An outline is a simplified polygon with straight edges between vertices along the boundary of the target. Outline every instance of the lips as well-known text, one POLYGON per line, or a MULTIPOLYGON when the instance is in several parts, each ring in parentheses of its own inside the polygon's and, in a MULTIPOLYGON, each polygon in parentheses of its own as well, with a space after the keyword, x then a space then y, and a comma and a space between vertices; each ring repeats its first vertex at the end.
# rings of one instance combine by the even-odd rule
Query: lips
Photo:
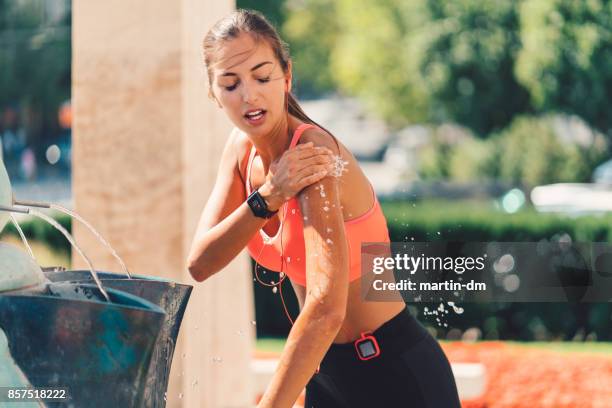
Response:
POLYGON ((266 110, 262 109, 249 109, 244 115, 244 117, 247 123, 252 126, 257 126, 261 125, 264 121, 265 120, 266 110))

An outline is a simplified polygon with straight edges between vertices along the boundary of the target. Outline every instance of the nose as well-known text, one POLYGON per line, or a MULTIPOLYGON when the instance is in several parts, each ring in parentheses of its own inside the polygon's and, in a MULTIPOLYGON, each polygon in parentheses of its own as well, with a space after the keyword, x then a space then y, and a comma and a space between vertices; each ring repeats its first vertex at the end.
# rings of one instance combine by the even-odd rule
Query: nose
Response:
POLYGON ((247 83, 245 82, 242 87, 242 97, 244 102, 249 104, 254 103, 257 99, 258 96, 255 84, 247 83))

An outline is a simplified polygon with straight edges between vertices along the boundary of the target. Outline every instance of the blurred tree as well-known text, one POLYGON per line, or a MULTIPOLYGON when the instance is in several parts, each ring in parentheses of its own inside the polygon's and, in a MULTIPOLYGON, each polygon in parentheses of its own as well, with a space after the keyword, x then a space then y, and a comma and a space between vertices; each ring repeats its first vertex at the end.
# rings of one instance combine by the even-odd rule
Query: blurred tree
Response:
POLYGON ((45 3, 40 1, 18 1, 0 0, 0 108, 10 105, 18 105, 21 109, 21 120, 26 129, 28 142, 36 148, 46 147, 40 145, 46 137, 56 134, 59 128, 57 121, 57 109, 63 101, 70 98, 71 40, 70 28, 71 18, 69 3, 64 18, 58 21, 52 21, 48 16, 45 3))
POLYGON ((290 45, 293 63, 296 93, 301 98, 309 98, 320 97, 336 88, 328 63, 335 44, 339 26, 336 9, 336 0, 311 0, 309 1, 290 1, 286 3, 287 19, 282 28, 282 33, 285 39, 290 45))
POLYGON ((332 57, 333 76, 343 90, 365 97, 371 107, 391 123, 399 126, 413 121, 456 122, 470 128, 478 135, 483 135, 507 125, 515 114, 530 111, 528 92, 514 79, 514 60, 520 46, 518 34, 518 16, 515 3, 489 0, 467 0, 448 2, 433 0, 418 0, 407 2, 396 0, 364 0, 356 8, 351 0, 340 0, 338 8, 340 31, 332 57))
POLYGON ((601 134, 595 135, 593 142, 583 145, 571 140, 563 141, 553 126, 553 116, 549 115, 540 118, 520 116, 508 128, 491 138, 488 142, 500 145, 497 150, 504 153, 500 158, 500 179, 511 182, 528 186, 561 182, 589 182, 593 168, 605 160, 607 153, 607 145, 604 138, 601 134))
POLYGON ((236 8, 243 9, 250 9, 259 11, 279 30, 281 29, 286 17, 285 6, 284 8, 285 0, 236 0, 236 8))
POLYGON ((515 69, 517 78, 529 90, 532 102, 539 111, 562 111, 577 114, 590 124, 612 136, 612 117, 609 113, 612 109, 612 0, 588 0, 584 1, 562 0, 525 0, 520 7, 520 33, 523 46, 519 53, 515 69))

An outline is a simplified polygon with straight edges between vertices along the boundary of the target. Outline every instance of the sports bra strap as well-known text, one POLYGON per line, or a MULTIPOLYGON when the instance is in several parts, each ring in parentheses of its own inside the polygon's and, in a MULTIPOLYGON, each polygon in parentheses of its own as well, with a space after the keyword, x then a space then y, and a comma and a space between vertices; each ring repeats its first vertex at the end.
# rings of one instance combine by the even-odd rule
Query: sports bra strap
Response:
POLYGON ((296 146, 299 139, 305 130, 309 128, 315 128, 317 127, 313 125, 308 123, 304 123, 300 125, 299 125, 297 129, 295 131, 290 144, 289 148, 292 148, 296 146))

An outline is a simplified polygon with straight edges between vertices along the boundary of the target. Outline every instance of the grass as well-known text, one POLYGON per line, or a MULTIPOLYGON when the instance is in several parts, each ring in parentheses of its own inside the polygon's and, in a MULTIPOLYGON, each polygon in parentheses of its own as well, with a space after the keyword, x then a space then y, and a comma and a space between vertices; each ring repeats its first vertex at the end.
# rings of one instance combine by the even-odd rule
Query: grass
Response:
POLYGON ((257 338, 256 343, 256 350, 263 352, 273 352, 278 353, 282 352, 283 348, 285 344, 286 340, 285 338, 278 338, 264 337, 262 338, 257 338))
MULTIPOLYGON (((508 341, 503 341, 507 344, 522 347, 538 348, 566 353, 599 353, 612 355, 612 342, 563 342, 559 341, 543 342, 530 342, 508 341)), ((265 337, 263 338, 258 338, 256 342, 256 350, 263 352, 270 352, 281 353, 283 349, 286 339, 284 338, 273 338, 265 337)), ((440 340, 441 343, 453 343, 453 341, 440 340)))
MULTIPOLYGON (((47 245, 38 241, 28 240, 30 247, 31 247, 38 264, 42 266, 62 266, 66 268, 70 268, 70 259, 66 253, 55 251, 47 245)), ((20 239, 12 235, 4 235, 0 241, 6 243, 11 244, 18 247, 27 253, 27 252, 20 239)))

